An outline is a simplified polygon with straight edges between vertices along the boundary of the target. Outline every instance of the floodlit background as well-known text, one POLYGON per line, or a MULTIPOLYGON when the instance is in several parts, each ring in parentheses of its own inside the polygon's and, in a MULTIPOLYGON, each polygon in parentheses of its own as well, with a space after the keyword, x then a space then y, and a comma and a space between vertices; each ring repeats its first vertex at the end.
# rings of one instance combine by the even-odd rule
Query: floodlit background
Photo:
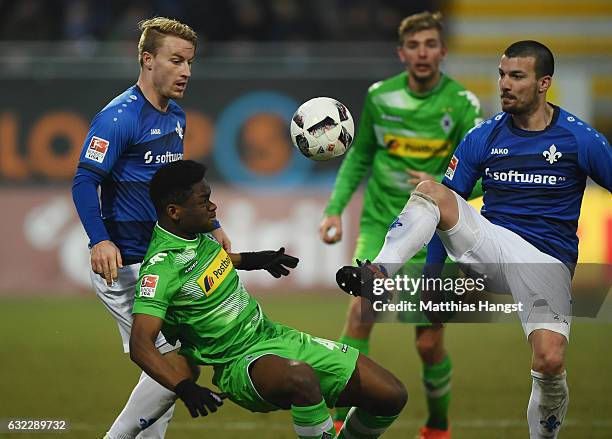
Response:
MULTIPOLYGON (((368 85, 403 70, 395 54, 397 26, 404 16, 427 9, 442 10, 447 20, 449 53, 443 69, 479 96, 485 118, 498 111, 497 66, 502 51, 518 39, 536 39, 548 45, 556 56, 556 71, 550 98, 612 138, 612 0, 419 1, 317 0, 140 1, 24 0, 0 2, 0 201, 4 234, 0 248, 0 395, 0 418, 60 418, 69 420, 72 429, 63 436, 78 438, 101 437, 124 403, 139 373, 122 352, 116 325, 89 289, 87 239, 75 214, 70 195, 70 183, 90 120, 108 101, 134 83, 138 75, 136 22, 158 14, 183 20, 197 30, 201 39, 185 99, 180 103, 187 112, 186 155, 207 164, 220 219, 238 251, 283 246, 301 258, 300 266, 287 280, 279 281, 255 272, 242 276, 272 318, 330 339, 339 336, 348 299, 333 286, 336 268, 350 262, 361 206, 359 193, 343 216, 347 237, 334 247, 324 246, 318 239, 318 224, 341 159, 320 164, 306 160, 291 146, 287 122, 300 103, 314 96, 332 96, 347 105, 357 122, 368 85)), ((451 423, 455 438, 524 438, 527 434, 525 412, 530 389, 529 352, 519 324, 450 325, 446 341, 455 365, 451 423)), ((574 325, 568 355, 571 404, 562 437, 612 438, 612 386, 607 377, 612 364, 610 323, 581 322, 574 325)), ((420 364, 412 347, 413 331, 409 325, 383 324, 374 333, 372 356, 403 379, 412 396, 400 419, 385 437, 412 437, 425 418, 425 408, 420 385, 420 364)), ((212 417, 192 421, 181 406, 169 430, 168 438, 223 437, 293 438, 289 414, 253 415, 229 404, 212 417)), ((589 185, 584 201, 580 226, 581 261, 612 264, 612 200, 608 192, 589 185)))

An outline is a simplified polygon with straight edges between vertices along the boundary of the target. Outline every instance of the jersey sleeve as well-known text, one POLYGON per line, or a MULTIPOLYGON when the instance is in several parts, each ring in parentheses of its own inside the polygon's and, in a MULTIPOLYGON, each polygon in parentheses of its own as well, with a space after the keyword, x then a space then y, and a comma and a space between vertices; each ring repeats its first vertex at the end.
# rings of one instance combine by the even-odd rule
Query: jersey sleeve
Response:
POLYGON ((134 113, 120 110, 115 110, 113 106, 103 110, 95 116, 92 122, 80 155, 78 167, 87 169, 105 177, 109 174, 117 160, 126 148, 134 142, 137 129, 137 122, 134 113))
POLYGON ((482 139, 475 133, 479 130, 472 130, 461 142, 457 148, 449 164, 442 183, 463 197, 467 199, 470 195, 480 175, 479 168, 479 154, 480 146, 479 144, 482 139))
MULTIPOLYGON (((467 102, 463 113, 459 123, 459 127, 458 131, 460 135, 460 141, 477 125, 483 121, 480 102, 477 96, 472 92, 468 90, 459 91, 459 95, 464 96, 467 102)), ((469 197, 471 199, 481 197, 483 194, 482 184, 480 179, 476 181, 476 182, 471 194, 469 197)))
POLYGON ((151 265, 150 263, 145 264, 141 270, 139 279, 136 287, 136 291, 132 313, 146 314, 164 319, 167 310, 173 297, 178 292, 177 274, 171 270, 173 264, 164 262, 151 265))
POLYGON ((373 123, 371 97, 369 93, 366 97, 360 119, 357 135, 338 172, 332 194, 325 210, 325 215, 340 215, 350 200, 351 197, 370 168, 373 160, 376 149, 376 142, 373 123))
POLYGON ((584 136, 578 150, 578 164, 582 171, 590 177, 598 184, 609 191, 612 191, 612 148, 607 140, 602 134, 592 131, 593 134, 590 133, 584 136))
POLYGON ((472 92, 468 90, 463 90, 457 93, 466 98, 466 104, 463 110, 461 118, 459 120, 458 132, 459 136, 459 141, 463 139, 467 135, 469 131, 477 125, 482 122, 481 106, 478 97, 472 92))

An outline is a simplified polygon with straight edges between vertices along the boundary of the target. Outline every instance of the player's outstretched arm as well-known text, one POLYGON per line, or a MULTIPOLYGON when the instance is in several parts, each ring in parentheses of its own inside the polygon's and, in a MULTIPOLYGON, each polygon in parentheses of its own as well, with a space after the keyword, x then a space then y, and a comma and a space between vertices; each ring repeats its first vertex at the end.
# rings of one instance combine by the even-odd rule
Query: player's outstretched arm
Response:
POLYGON ((139 313, 133 315, 133 322, 130 337, 130 357, 141 369, 158 382, 170 390, 174 391, 175 387, 183 380, 193 378, 191 370, 179 368, 175 369, 163 356, 155 347, 155 342, 161 329, 163 321, 160 317, 139 313))
POLYGON ((176 356, 185 360, 172 364, 155 348, 155 341, 160 331, 162 324, 162 319, 149 315, 136 313, 134 317, 130 338, 130 357, 143 371, 165 387, 174 392, 184 402, 192 417, 205 416, 210 412, 215 412, 219 406, 223 405, 223 399, 225 395, 216 393, 207 388, 196 385, 192 369, 183 356, 176 356))
POLYGON ((273 276, 277 278, 289 275, 290 271, 287 268, 295 268, 300 260, 296 257, 286 254, 283 246, 279 250, 275 251, 271 250, 255 252, 245 252, 237 254, 230 254, 232 262, 237 269, 248 270, 266 270, 273 276))

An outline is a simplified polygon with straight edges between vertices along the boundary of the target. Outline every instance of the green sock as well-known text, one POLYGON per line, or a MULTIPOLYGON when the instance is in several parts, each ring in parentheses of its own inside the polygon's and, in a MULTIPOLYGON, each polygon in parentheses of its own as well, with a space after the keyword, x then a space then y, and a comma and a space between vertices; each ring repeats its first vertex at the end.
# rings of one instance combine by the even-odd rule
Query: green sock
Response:
POLYGON ((332 420, 330 416, 324 400, 322 400, 318 405, 303 407, 291 405, 291 410, 295 431, 300 439, 331 439, 336 438, 335 431, 332 420))
POLYGON ((423 365, 423 374, 422 378, 425 389, 429 415, 426 425, 431 428, 446 430, 448 429, 448 409, 450 401, 451 380, 452 372, 452 364, 448 354, 440 363, 433 365, 423 365))
MULTIPOLYGON (((369 339, 361 339, 348 336, 344 334, 340 336, 339 342, 348 345, 357 349, 361 353, 365 355, 369 355, 369 339)), ((340 407, 335 409, 333 416, 333 421, 344 421, 351 407, 340 407)))
POLYGON ((343 427, 337 439, 374 439, 380 437, 391 424, 396 420, 399 415, 389 416, 374 416, 362 409, 354 407, 350 410, 343 427))

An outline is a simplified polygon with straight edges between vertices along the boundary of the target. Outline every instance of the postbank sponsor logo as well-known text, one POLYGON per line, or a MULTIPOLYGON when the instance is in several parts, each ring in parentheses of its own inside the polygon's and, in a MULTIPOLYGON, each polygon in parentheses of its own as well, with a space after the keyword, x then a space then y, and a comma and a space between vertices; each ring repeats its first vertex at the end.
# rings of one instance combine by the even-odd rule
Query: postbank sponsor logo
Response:
POLYGON ((197 282, 207 296, 210 296, 219 286, 234 268, 229 255, 222 248, 217 255, 208 266, 202 275, 198 278, 197 282))
POLYGON ((429 158, 439 156, 447 156, 451 151, 451 146, 449 141, 445 139, 426 139, 400 136, 393 134, 385 134, 383 139, 384 143, 388 150, 389 154, 401 157, 418 158, 429 158))

